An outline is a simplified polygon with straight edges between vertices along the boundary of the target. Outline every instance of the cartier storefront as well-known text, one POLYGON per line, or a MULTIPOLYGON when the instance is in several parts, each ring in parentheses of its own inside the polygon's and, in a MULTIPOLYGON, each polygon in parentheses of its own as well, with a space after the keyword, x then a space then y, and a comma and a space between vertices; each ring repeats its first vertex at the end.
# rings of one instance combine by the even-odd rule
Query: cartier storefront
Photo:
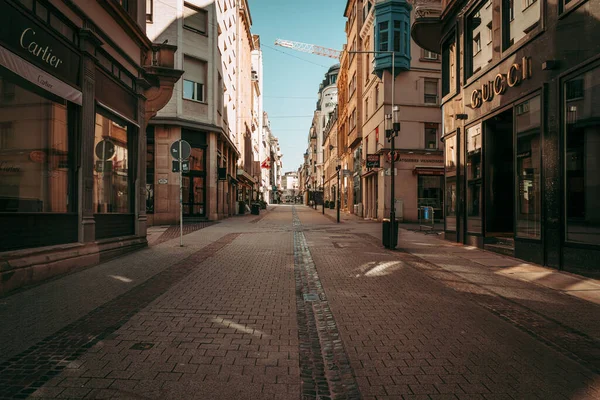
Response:
MULTIPOLYGON (((0 0, 0 149, 0 262, 2 266, 1 293, 80 266, 92 264, 118 252, 145 246, 145 199, 141 189, 146 185, 138 179, 146 172, 140 169, 139 154, 143 154, 145 138, 140 137, 145 118, 145 100, 138 89, 138 65, 117 60, 117 55, 123 52, 99 29, 93 31, 80 27, 83 20, 90 27, 85 10, 73 7, 72 12, 80 13, 80 20, 70 21, 62 11, 67 11, 67 5, 54 6, 43 0, 0 0), (52 263, 39 260, 52 259, 52 263)), ((104 6, 94 5, 98 10, 88 10, 101 18, 104 6)))

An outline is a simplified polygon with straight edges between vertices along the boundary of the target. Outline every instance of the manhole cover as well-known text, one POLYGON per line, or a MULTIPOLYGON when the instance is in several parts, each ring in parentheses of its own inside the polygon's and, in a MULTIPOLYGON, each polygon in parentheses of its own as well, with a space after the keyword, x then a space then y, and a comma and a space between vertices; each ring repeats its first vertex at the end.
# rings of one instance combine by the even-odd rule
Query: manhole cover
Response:
POLYGON ((151 349, 154 345, 153 343, 149 343, 139 342, 141 343, 137 343, 130 347, 130 349, 137 350, 146 350, 151 349))
POLYGON ((314 293, 303 294, 304 300, 305 301, 316 301, 320 300, 318 295, 314 293))

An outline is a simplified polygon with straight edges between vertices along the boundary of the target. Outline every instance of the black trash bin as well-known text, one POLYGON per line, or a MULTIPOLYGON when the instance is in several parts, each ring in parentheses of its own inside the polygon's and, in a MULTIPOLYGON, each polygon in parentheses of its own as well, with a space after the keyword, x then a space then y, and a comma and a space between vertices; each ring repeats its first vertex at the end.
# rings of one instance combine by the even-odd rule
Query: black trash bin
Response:
POLYGON ((251 206, 251 214, 255 215, 259 215, 260 213, 260 203, 253 203, 251 206))
POLYGON ((392 224, 389 219, 384 219, 382 226, 382 241, 385 248, 395 248, 397 244, 398 240, 398 234, 399 224, 397 220, 394 221, 393 228, 394 229, 393 234, 393 246, 390 246, 390 230, 392 224))

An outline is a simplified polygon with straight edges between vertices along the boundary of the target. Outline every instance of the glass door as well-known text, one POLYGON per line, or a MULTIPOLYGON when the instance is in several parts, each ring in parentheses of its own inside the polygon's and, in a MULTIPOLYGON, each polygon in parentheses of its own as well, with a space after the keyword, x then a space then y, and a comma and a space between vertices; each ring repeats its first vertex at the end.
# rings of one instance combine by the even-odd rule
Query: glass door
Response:
POLYGON ((205 177, 201 175, 192 174, 183 176, 183 212, 185 216, 200 217, 205 217, 205 177))

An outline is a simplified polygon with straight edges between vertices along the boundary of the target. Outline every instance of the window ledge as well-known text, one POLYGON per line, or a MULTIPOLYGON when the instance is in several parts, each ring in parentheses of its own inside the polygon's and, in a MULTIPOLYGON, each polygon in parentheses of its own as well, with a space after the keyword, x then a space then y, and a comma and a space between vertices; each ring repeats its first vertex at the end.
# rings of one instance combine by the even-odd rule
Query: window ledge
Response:
POLYGON ((441 63, 441 61, 438 57, 438 59, 420 58, 419 57, 419 61, 422 62, 439 63, 441 63))
POLYGON ((208 105, 208 103, 204 101, 201 101, 187 98, 183 98, 183 100, 192 102, 201 104, 208 105))

